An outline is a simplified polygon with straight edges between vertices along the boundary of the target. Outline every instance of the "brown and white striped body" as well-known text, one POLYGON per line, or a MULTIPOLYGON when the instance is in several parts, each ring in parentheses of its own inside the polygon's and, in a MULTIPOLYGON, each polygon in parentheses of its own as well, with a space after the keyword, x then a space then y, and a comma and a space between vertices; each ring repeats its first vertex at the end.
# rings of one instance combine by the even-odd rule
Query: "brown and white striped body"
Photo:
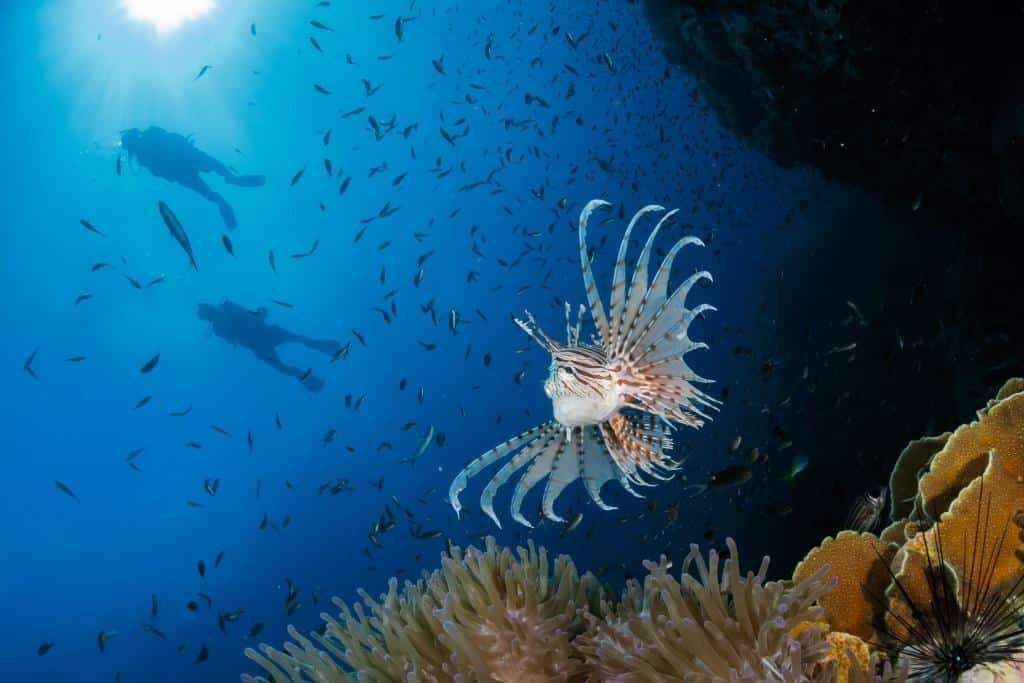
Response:
POLYGON ((566 308, 566 344, 556 342, 542 331, 529 313, 518 325, 553 356, 544 390, 552 402, 554 419, 509 440, 475 459, 453 480, 448 497, 457 513, 462 509, 458 497, 472 476, 504 457, 511 455, 485 488, 481 500, 482 509, 500 526, 492 504, 497 489, 528 464, 514 491, 511 508, 514 520, 532 527, 519 511, 526 493, 547 477, 542 503, 542 514, 556 521, 565 521, 553 511, 554 500, 574 479, 581 478, 594 502, 604 509, 612 509, 599 497, 603 484, 616 477, 628 492, 638 496, 633 486, 653 486, 644 475, 664 482, 681 464, 670 457, 672 442, 669 433, 675 423, 699 428, 707 416, 702 410, 718 403, 693 385, 708 381, 693 373, 682 358, 688 351, 707 346, 690 340, 687 333, 690 322, 704 311, 714 309, 707 304, 688 309, 685 304, 687 293, 700 279, 712 279, 707 271, 696 272, 669 294, 668 278, 675 256, 684 245, 702 243, 696 237, 684 237, 674 245, 648 283, 648 267, 655 236, 674 211, 664 214, 645 244, 627 287, 624 263, 631 233, 638 220, 647 213, 665 211, 661 206, 648 205, 634 215, 624 235, 615 265, 608 315, 597 293, 586 245, 586 226, 592 211, 609 203, 592 199, 581 212, 579 227, 581 265, 590 313, 598 334, 594 344, 580 344, 582 309, 574 327, 570 324, 568 304, 566 308))

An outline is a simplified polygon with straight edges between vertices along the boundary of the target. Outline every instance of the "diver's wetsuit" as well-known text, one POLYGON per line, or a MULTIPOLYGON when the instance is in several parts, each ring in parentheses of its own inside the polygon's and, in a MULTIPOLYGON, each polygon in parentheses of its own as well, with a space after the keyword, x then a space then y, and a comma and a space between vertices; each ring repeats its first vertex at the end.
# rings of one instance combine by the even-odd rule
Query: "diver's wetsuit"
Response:
POLYGON ((264 182, 263 175, 238 175, 229 170, 223 163, 195 147, 189 139, 179 134, 169 132, 159 127, 151 126, 145 130, 131 129, 122 132, 122 148, 155 176, 181 185, 196 192, 217 205, 225 225, 230 229, 236 228, 237 222, 233 209, 221 195, 215 191, 201 178, 200 173, 214 173, 220 175, 229 184, 246 187, 261 186, 264 182))
POLYGON ((284 364, 277 354, 277 346, 287 343, 298 343, 327 355, 335 353, 341 346, 338 342, 331 340, 319 340, 296 334, 283 328, 266 322, 267 311, 263 307, 256 311, 250 311, 230 301, 225 301, 218 307, 200 303, 197 314, 199 318, 210 322, 213 333, 235 346, 242 346, 248 349, 258 358, 277 371, 300 380, 310 391, 319 392, 323 387, 323 381, 310 373, 303 381, 306 371, 284 364))

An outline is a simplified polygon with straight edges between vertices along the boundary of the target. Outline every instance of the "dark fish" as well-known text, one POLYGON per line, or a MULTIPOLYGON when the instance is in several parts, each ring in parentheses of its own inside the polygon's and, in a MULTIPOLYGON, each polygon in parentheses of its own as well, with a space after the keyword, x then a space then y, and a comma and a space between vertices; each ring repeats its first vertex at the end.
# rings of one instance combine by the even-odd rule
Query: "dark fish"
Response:
POLYGON ((80 502, 80 500, 74 492, 65 484, 59 480, 54 480, 54 483, 57 488, 77 502, 80 502))
POLYGON ((126 280, 130 283, 133 288, 138 289, 142 289, 142 286, 137 280, 126 274, 124 276, 126 280))
POLYGON ((727 467, 712 474, 702 484, 690 485, 686 489, 694 491, 694 496, 700 495, 711 489, 718 489, 741 485, 749 481, 752 477, 752 472, 750 468, 744 465, 736 465, 727 467))
POLYGON ((345 112, 341 114, 341 118, 344 119, 357 115, 365 111, 365 107, 358 107, 358 108, 345 112))
POLYGON ((284 308, 292 309, 295 307, 291 303, 281 300, 273 299, 272 302, 284 308))
POLYGON ((158 353, 144 364, 140 369, 140 373, 146 374, 153 370, 157 365, 160 358, 160 354, 158 353))
POLYGON ((78 296, 75 300, 74 305, 76 306, 80 303, 88 300, 93 298, 93 295, 89 293, 85 293, 78 296))
POLYGON ((256 28, 254 23, 250 23, 250 32, 252 36, 256 36, 256 28))
POLYGON ((205 563, 202 559, 197 562, 197 571, 201 578, 205 578, 205 563))
POLYGON ((300 259, 308 257, 314 254, 317 249, 319 245, 319 239, 316 239, 311 247, 307 252, 301 253, 297 253, 290 255, 294 259, 300 259))
POLYGON ((312 45, 316 50, 322 54, 323 50, 318 42, 314 36, 308 36, 309 40, 312 45))
POLYGON ((134 409, 139 409, 143 407, 148 404, 151 400, 152 396, 150 395, 146 395, 137 402, 134 409))
POLYGON ((161 631, 153 626, 149 624, 142 624, 142 629, 148 633, 154 636, 163 640, 166 640, 166 635, 161 631))
POLYGON ((321 94, 327 95, 331 94, 329 90, 319 84, 314 84, 313 87, 315 91, 321 94))
POLYGON ((225 249, 229 255, 234 256, 234 251, 232 242, 227 234, 223 234, 221 238, 222 243, 225 249))
POLYGON ((190 405, 185 409, 170 411, 169 415, 173 417, 182 417, 187 415, 191 412, 192 406, 190 405))
POLYGON ((155 594, 151 594, 151 618, 156 618, 158 611, 158 603, 157 598, 155 594))
POLYGON ((290 186, 295 186, 297 182, 301 179, 305 169, 305 167, 302 167, 294 174, 290 182, 290 186))
POLYGON ((46 641, 39 645, 37 649, 37 656, 44 656, 57 644, 53 641, 46 641))
POLYGON ((318 21, 314 20, 310 20, 309 22, 311 26, 320 30, 333 32, 334 29, 318 21))
POLYGON ((252 638, 258 636, 262 632, 264 625, 261 623, 255 623, 250 629, 246 637, 252 638))
POLYGON ((169 206, 162 201, 158 201, 159 212, 171 234, 188 256, 192 267, 198 272, 198 269, 188 237, 183 228, 180 222, 169 206))
POLYGON ((275 257, 272 250, 268 252, 268 258, 269 264, 272 270, 275 274, 277 273, 275 257))
POLYGON ((107 236, 98 229, 89 221, 85 219, 80 219, 80 224, 87 230, 101 236, 107 236))
POLYGON ((250 453, 253 451, 254 439, 252 431, 251 430, 247 432, 247 441, 248 449, 250 453))
POLYGON ((339 187, 338 194, 343 195, 349 186, 351 180, 351 176, 344 178, 339 187))
POLYGON ((33 378, 37 380, 39 379, 32 366, 40 347, 37 346, 29 355, 23 363, 23 370, 33 378))
POLYGON ((125 458, 125 462, 129 462, 133 460, 144 451, 144 448, 136 448, 129 453, 125 458))
POLYGON ((216 556, 214 562, 214 567, 218 567, 223 560, 225 553, 222 549, 216 556))
POLYGON ((196 81, 208 72, 213 67, 210 65, 203 65, 193 80, 196 81))
POLYGON ((198 654, 196 658, 196 663, 200 663, 204 662, 208 659, 209 653, 208 646, 204 643, 203 643, 198 654))
POLYGON ((74 355, 76 356, 71 356, 65 359, 66 362, 77 363, 81 362, 86 360, 86 356, 80 355, 74 355))
POLYGON ((105 647, 107 642, 114 637, 119 634, 115 631, 107 632, 102 630, 98 633, 97 640, 97 644, 100 651, 102 654, 105 651, 105 647))

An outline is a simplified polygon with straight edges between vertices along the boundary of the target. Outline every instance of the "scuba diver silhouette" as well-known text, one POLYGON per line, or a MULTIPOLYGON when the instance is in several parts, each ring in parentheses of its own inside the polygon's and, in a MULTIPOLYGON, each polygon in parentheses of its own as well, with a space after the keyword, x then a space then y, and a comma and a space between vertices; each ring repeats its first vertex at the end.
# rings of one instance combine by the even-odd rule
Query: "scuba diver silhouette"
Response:
POLYGON ((298 343, 327 355, 335 353, 341 346, 337 341, 313 339, 267 323, 267 310, 262 307, 254 311, 245 308, 229 300, 225 300, 219 306, 203 303, 198 304, 197 315, 201 320, 209 321, 214 334, 235 346, 243 346, 265 363, 279 372, 297 379, 310 391, 319 392, 323 387, 323 381, 307 371, 284 364, 277 354, 277 346, 287 343, 298 343))
POLYGON ((195 147, 189 138, 152 125, 143 132, 136 128, 121 131, 121 145, 125 152, 154 175, 192 190, 217 205, 223 220, 228 229, 236 228, 237 222, 233 209, 223 197, 208 186, 199 174, 211 172, 222 176, 227 183, 238 186, 251 187, 264 185, 263 175, 237 175, 216 159, 195 147))

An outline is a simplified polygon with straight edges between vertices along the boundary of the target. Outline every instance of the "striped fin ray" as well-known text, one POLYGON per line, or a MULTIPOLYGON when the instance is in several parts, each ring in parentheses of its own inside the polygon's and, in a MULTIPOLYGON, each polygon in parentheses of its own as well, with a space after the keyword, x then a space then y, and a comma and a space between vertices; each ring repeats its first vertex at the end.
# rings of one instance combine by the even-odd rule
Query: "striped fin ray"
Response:
POLYGON ((661 227, 677 213, 678 209, 673 209, 665 214, 658 222, 652 231, 638 259, 633 274, 627 298, 627 303, 623 314, 622 325, 617 336, 617 342, 611 352, 614 356, 619 356, 633 333, 642 317, 647 305, 650 289, 648 281, 648 271, 651 251, 656 238, 660 231, 661 227))
POLYGON ((610 206, 609 202, 597 198, 587 203, 580 214, 578 229, 579 235, 579 248, 583 280, 589 308, 600 339, 604 344, 609 338, 609 325, 602 302, 596 287, 586 243, 586 230, 590 215, 595 209, 610 206))
POLYGON ((600 425, 601 434, 605 444, 606 451, 610 456, 616 467, 618 480, 625 490, 632 495, 639 498, 644 497, 633 488, 633 483, 641 486, 648 485, 636 473, 636 466, 623 453, 618 443, 618 438, 607 421, 600 425))
POLYGON ((666 210, 661 206, 652 204, 642 207, 631 219, 621 240, 615 264, 609 306, 610 324, 610 336, 602 341, 610 353, 620 345, 621 333, 625 324, 626 296, 625 283, 626 257, 632 231, 641 217, 648 213, 666 210))
POLYGON ((542 502, 542 514, 553 521, 565 523, 565 520, 554 512, 553 505, 555 500, 565 488, 579 477, 578 457, 577 449, 581 447, 581 443, 577 429, 572 444, 567 444, 563 438, 553 460, 543 495, 542 502))
POLYGON ((600 492, 604 484, 617 476, 617 467, 605 447, 598 428, 593 426, 581 429, 581 436, 584 452, 581 467, 581 477, 592 500, 603 510, 613 510, 618 508, 605 503, 600 496, 600 492))
POLYGON ((449 490, 449 501, 458 516, 461 512, 462 506, 459 500, 459 494, 466 488, 469 479, 488 466, 496 462, 513 451, 535 440, 548 430, 559 426, 556 422, 552 420, 527 430, 520 434, 491 449, 469 463, 454 479, 449 490))
POLYGON ((522 503, 527 494, 542 480, 550 473, 556 456, 564 446, 565 434, 564 430, 559 429, 548 436, 542 451, 534 459, 526 473, 521 477, 517 484, 512 498, 511 509, 512 518, 519 523, 531 528, 534 526, 522 516, 521 509, 522 503))
POLYGON ((503 465, 485 487, 480 500, 481 508, 494 522, 501 529, 501 524, 493 509, 493 500, 499 488, 507 482, 513 475, 532 461, 537 455, 543 451, 548 443, 553 437, 556 442, 563 440, 562 429, 557 425, 546 430, 535 439, 526 445, 503 465))

